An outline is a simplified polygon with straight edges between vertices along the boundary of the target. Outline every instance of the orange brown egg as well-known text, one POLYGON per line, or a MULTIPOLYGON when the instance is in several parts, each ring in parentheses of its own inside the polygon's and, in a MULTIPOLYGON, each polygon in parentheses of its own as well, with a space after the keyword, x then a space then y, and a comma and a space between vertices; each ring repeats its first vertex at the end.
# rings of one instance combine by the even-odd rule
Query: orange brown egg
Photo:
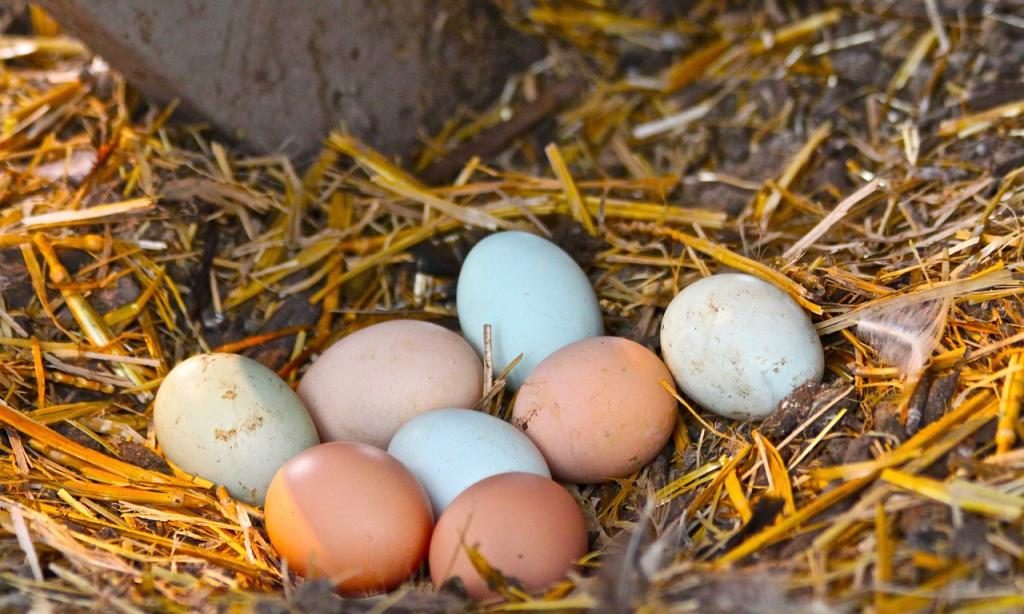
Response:
POLYGON ((399 585, 419 568, 427 553, 433 523, 431 507, 425 491, 410 473, 395 459, 378 448, 356 442, 331 442, 307 449, 287 462, 277 473, 270 484, 265 504, 265 523, 271 542, 290 567, 307 578, 328 578, 340 592, 347 595, 362 595, 389 590, 399 585))
POLYGON ((662 383, 674 388, 672 376, 665 364, 648 348, 627 339, 605 336, 582 340, 561 348, 539 364, 525 381, 515 401, 512 422, 524 431, 543 454, 555 478, 576 483, 595 483, 631 475, 648 463, 663 449, 673 432, 677 416, 676 401, 662 383))
POLYGON ((588 548, 587 529, 583 515, 572 495, 562 486, 546 477, 527 473, 506 473, 490 477, 474 484, 453 500, 439 520, 433 534, 429 557, 430 572, 435 585, 439 586, 452 577, 459 577, 471 597, 482 599, 495 596, 471 562, 463 544, 475 548, 490 566, 519 581, 527 591, 539 591, 564 578, 588 548))

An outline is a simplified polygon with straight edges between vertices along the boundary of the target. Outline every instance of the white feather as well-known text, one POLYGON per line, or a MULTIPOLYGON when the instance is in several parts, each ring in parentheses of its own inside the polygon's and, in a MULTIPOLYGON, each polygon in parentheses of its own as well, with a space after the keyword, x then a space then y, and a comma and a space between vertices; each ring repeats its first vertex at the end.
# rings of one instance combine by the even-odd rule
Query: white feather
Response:
POLYGON ((898 303, 887 308, 879 308, 862 313, 857 325, 857 335, 877 352, 880 358, 889 365, 898 369, 907 379, 916 380, 924 369, 943 334, 952 296, 909 303, 898 303))
POLYGON ((1010 265, 1005 269, 986 272, 972 278, 951 280, 925 285, 905 293, 889 295, 862 305, 817 324, 816 327, 820 335, 831 334, 858 324, 862 321, 875 319, 880 314, 934 300, 953 299, 973 293, 1000 288, 1007 289, 1024 286, 1024 278, 1018 279, 1014 277, 1015 265, 1010 265))

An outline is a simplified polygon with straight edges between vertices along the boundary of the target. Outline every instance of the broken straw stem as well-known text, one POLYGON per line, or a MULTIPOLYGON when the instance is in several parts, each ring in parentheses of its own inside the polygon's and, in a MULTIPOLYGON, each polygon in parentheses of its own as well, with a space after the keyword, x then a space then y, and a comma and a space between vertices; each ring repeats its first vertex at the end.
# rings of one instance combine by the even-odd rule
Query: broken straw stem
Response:
MULTIPOLYGON (((93 345, 115 355, 128 355, 106 324, 103 318, 80 293, 64 288, 59 288, 70 311, 88 340, 93 345)), ((52 246, 43 234, 38 233, 33 236, 33 242, 47 263, 51 282, 59 286, 64 281, 71 278, 68 271, 62 264, 54 251, 52 246)), ((121 363, 113 367, 139 387, 148 380, 133 365, 121 363)), ((147 399, 150 393, 143 392, 139 395, 147 399)))

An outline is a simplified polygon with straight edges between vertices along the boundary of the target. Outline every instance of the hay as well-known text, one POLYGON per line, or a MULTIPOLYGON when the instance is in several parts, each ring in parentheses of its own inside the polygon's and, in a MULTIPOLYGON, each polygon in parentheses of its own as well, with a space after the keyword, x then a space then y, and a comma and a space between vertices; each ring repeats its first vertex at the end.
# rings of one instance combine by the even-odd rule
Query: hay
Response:
MULTIPOLYGON (((122 80, 34 10, 35 34, 0 37, 0 165, 0 417, 5 435, 0 444, 0 579, 3 607, 112 608, 121 611, 247 608, 321 610, 343 607, 321 583, 295 584, 261 530, 261 512, 164 462, 149 427, 150 400, 167 369, 191 354, 216 348, 253 355, 294 383, 314 353, 358 327, 395 316, 453 322, 453 273, 468 244, 490 229, 527 228, 558 240, 591 274, 610 331, 655 346, 661 310, 686 283, 729 267, 776 283, 814 315, 827 350, 826 384, 801 388, 764 424, 731 423, 682 402, 673 446, 636 476, 603 486, 573 487, 594 531, 582 574, 533 599, 489 569, 509 601, 493 610, 627 609, 693 611, 837 609, 996 611, 1023 609, 1024 451, 1019 447, 1022 389, 1021 238, 1024 88, 1020 88, 1020 19, 996 2, 955 11, 935 3, 853 3, 802 15, 784 3, 764 2, 765 12, 731 11, 714 2, 647 4, 627 12, 614 2, 539 3, 523 13, 507 2, 509 19, 549 40, 549 58, 510 80, 504 99, 475 119, 449 122, 427 145, 410 172, 340 130, 327 138, 320 158, 302 173, 280 155, 248 156, 138 101, 122 80), (926 349, 922 360, 887 364, 894 343, 926 349), (929 326, 940 303, 945 326, 929 326)), ((457 591, 434 593, 419 577, 397 593, 343 604, 356 610, 464 608, 457 591)), ((509 404, 499 376, 480 406, 500 414, 509 404)))

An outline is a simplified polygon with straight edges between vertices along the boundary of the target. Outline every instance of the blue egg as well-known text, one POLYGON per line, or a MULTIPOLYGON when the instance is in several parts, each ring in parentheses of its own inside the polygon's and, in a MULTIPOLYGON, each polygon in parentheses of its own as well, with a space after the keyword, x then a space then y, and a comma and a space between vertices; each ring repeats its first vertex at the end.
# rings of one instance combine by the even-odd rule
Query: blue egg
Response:
POLYGON ((492 357, 496 376, 521 353, 523 358, 510 374, 508 382, 513 389, 518 388, 537 364, 553 352, 570 343, 603 334, 602 317, 595 293, 587 277, 569 255, 551 242, 530 233, 511 231, 494 234, 481 241, 470 251, 459 275, 457 291, 458 315, 463 334, 482 356, 484 349, 484 324, 490 324, 492 329, 492 357))

